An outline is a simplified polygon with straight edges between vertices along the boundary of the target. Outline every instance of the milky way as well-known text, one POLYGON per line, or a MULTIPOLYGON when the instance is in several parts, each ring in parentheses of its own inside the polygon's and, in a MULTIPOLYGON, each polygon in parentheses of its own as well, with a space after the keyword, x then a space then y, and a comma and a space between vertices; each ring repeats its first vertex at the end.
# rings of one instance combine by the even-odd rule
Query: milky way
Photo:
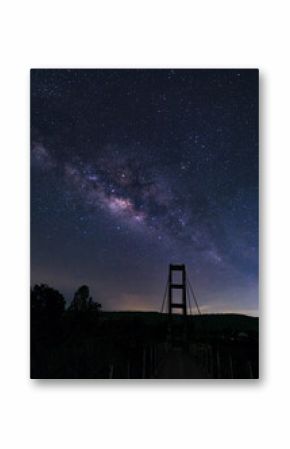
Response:
POLYGON ((31 182, 32 282, 46 282, 64 292, 68 301, 79 284, 88 283, 94 296, 108 309, 159 309, 169 262, 185 263, 203 311, 241 311, 257 315, 258 299, 258 72, 251 70, 33 70, 31 77, 31 182))

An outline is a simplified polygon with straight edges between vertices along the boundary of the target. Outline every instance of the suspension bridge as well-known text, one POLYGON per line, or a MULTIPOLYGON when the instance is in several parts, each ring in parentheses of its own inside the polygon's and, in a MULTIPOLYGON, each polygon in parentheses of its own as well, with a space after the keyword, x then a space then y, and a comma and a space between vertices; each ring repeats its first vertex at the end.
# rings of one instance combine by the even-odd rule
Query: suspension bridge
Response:
POLYGON ((157 368, 155 375, 156 378, 208 378, 207 372, 202 365, 192 355, 189 347, 187 315, 193 315, 194 307, 198 315, 202 315, 193 288, 187 275, 185 264, 169 264, 168 276, 163 297, 160 313, 168 313, 167 353, 157 368), (181 316, 178 322, 172 317, 176 314, 181 316))
POLYGON ((148 315, 148 323, 146 315, 139 315, 139 321, 129 321, 124 323, 128 332, 122 340, 122 318, 119 322, 118 336, 115 345, 124 341, 121 353, 116 351, 115 360, 111 359, 109 366, 109 378, 178 379, 247 378, 256 378, 258 374, 258 344, 256 326, 250 317, 235 315, 219 314, 211 315, 203 314, 184 264, 169 264, 160 313, 148 315), (251 336, 244 333, 248 326, 252 327, 251 336))

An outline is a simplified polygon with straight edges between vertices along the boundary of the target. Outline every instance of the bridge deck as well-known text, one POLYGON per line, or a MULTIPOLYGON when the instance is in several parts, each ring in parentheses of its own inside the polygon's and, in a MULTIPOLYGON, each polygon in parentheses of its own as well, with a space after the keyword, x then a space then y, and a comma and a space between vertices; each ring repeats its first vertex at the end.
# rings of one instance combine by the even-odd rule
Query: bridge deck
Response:
POLYGON ((156 378, 163 379, 204 379, 208 378, 207 374, 194 360, 189 354, 180 348, 176 348, 171 350, 171 351, 164 360, 158 368, 156 378))

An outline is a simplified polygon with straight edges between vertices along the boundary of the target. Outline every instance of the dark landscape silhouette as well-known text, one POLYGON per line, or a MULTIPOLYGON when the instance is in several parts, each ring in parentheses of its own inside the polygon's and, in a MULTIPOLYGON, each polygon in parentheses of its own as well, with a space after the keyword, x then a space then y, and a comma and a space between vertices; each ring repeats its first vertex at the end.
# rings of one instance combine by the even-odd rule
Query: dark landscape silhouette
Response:
MULTIPOLYGON (((194 315, 185 313, 189 308, 189 304, 182 307, 183 315, 171 314, 170 305, 168 313, 148 312, 116 312, 102 311, 102 306, 90 297, 89 287, 85 285, 78 288, 71 303, 67 308, 63 294, 48 286, 43 284, 34 286, 31 291, 31 378, 71 378, 98 379, 115 378, 120 379, 133 378, 202 378, 258 378, 258 318, 235 314, 200 314, 194 315)), ((166 287, 169 300, 178 284, 172 284, 172 290, 169 283, 166 287)))

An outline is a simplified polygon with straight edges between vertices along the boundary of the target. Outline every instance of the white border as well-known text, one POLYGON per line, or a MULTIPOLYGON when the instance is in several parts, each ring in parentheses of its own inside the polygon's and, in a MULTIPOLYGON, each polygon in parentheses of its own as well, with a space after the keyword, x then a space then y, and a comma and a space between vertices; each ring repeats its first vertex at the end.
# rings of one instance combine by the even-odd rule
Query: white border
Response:
POLYGON ((32 449, 96 447, 136 448, 161 447, 173 448, 193 446, 214 448, 287 447, 288 436, 289 363, 288 350, 289 291, 288 287, 289 223, 289 108, 289 15, 286 1, 271 3, 248 0, 239 3, 227 0, 213 1, 111 1, 42 1, 7 1, 1 8, 1 146, 1 266, 2 282, 0 318, 1 358, 1 422, 0 445, 4 448, 28 447, 32 449), (261 76, 261 282, 261 312, 262 320, 261 341, 262 365, 260 381, 141 382, 42 382, 29 380, 29 339, 28 304, 29 272, 29 71, 32 67, 259 67, 261 76))

